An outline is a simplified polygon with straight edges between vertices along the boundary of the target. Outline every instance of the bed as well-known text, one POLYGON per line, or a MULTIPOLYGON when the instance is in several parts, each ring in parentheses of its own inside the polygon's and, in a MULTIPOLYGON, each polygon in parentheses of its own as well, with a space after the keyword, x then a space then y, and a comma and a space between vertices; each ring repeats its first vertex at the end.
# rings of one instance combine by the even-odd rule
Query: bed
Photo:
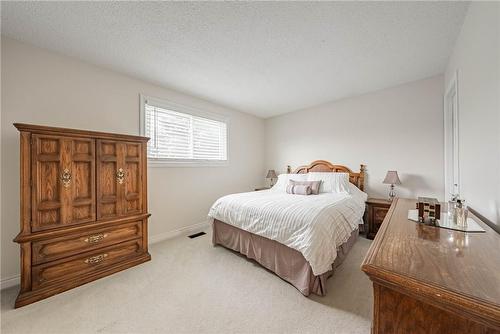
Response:
POLYGON ((209 216, 212 220, 212 241, 214 246, 219 245, 244 255, 260 264, 297 288, 303 295, 308 296, 312 293, 322 296, 326 294, 326 281, 345 258, 358 236, 358 227, 362 222, 367 197, 364 191, 364 164, 357 173, 347 167, 333 164, 323 160, 317 160, 306 166, 299 167, 294 172, 283 177, 292 179, 296 177, 304 178, 319 175, 335 175, 317 173, 348 173, 341 176, 348 178, 349 190, 340 192, 327 192, 309 196, 291 195, 280 190, 278 184, 269 190, 227 195, 218 199, 210 209, 209 216))

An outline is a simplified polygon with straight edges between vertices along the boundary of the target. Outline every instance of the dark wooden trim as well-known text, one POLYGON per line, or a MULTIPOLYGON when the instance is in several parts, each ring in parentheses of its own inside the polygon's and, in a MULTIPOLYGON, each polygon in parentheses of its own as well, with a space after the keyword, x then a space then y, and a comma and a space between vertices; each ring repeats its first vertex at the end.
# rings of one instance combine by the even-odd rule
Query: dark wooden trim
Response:
POLYGON ((101 132, 67 128, 47 126, 27 124, 23 123, 15 123, 13 124, 19 131, 23 131, 36 133, 57 135, 61 136, 62 135, 78 136, 83 137, 103 139, 119 140, 123 140, 144 141, 146 142, 150 139, 147 137, 141 136, 112 133, 101 132))
POLYGON ((483 222, 487 225, 497 233, 500 234, 500 226, 496 224, 482 215, 477 211, 474 209, 470 207, 468 207, 469 211, 477 217, 483 222))
MULTIPOLYGON (((31 220, 31 207, 30 203, 31 199, 31 154, 20 154, 20 203, 23 203, 20 206, 20 222, 21 224, 20 229, 21 233, 31 233, 31 228, 30 224, 31 220), (25 199, 29 201, 28 203, 24 203, 25 199)), ((29 152, 31 144, 31 133, 22 131, 20 134, 20 152, 29 152)))
MULTIPOLYGON (((143 141, 142 146, 142 163, 144 170, 141 174, 142 190, 143 202, 142 204, 143 212, 149 212, 148 203, 148 193, 147 186, 148 182, 147 177, 147 143, 143 141)), ((149 215, 143 219, 143 247, 146 252, 150 251, 149 250, 148 231, 148 221, 149 215)))

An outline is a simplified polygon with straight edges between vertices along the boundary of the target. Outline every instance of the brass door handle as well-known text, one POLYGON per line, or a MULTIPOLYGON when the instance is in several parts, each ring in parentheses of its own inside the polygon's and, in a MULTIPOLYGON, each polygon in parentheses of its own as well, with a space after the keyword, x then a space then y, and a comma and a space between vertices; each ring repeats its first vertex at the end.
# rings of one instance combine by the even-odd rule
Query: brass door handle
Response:
POLYGON ((86 259, 85 260, 84 262, 88 264, 97 264, 103 261, 109 255, 105 253, 106 254, 101 254, 96 256, 90 257, 86 259))
POLYGON ((123 184, 125 177, 125 173, 123 169, 121 168, 120 167, 116 173, 117 180, 119 184, 123 184))
POLYGON ((70 186, 72 176, 71 175, 70 171, 66 168, 67 169, 64 169, 62 174, 61 175, 61 180, 64 187, 67 188, 70 186))
POLYGON ((101 241, 109 235, 102 233, 99 234, 91 235, 84 239, 85 242, 88 243, 96 243, 101 241))

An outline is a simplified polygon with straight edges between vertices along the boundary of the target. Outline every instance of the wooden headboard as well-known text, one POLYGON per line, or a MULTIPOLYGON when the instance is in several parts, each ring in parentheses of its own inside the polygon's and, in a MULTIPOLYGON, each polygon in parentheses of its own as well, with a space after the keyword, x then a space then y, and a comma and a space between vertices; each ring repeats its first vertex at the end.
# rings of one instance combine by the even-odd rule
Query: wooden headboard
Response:
POLYGON ((323 160, 315 160, 311 164, 304 166, 299 167, 292 173, 298 174, 302 174, 310 172, 334 172, 349 173, 349 181, 361 190, 364 190, 365 165, 361 164, 359 172, 354 172, 346 166, 339 165, 335 165, 327 161, 323 160))

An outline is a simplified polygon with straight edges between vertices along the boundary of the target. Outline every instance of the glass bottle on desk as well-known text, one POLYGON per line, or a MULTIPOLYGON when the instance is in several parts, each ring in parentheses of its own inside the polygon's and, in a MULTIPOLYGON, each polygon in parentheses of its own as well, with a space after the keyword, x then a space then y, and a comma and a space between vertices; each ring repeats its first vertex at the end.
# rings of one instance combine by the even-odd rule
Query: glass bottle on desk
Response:
POLYGON ((457 206, 455 210, 456 212, 456 223, 459 227, 466 228, 467 226, 467 215, 468 211, 465 205, 465 200, 461 199, 457 199, 457 206))
POLYGON ((457 223, 456 212, 457 206, 457 202, 459 198, 459 195, 457 194, 451 194, 451 197, 449 201, 448 202, 447 210, 448 218, 453 224, 456 224, 457 223))

